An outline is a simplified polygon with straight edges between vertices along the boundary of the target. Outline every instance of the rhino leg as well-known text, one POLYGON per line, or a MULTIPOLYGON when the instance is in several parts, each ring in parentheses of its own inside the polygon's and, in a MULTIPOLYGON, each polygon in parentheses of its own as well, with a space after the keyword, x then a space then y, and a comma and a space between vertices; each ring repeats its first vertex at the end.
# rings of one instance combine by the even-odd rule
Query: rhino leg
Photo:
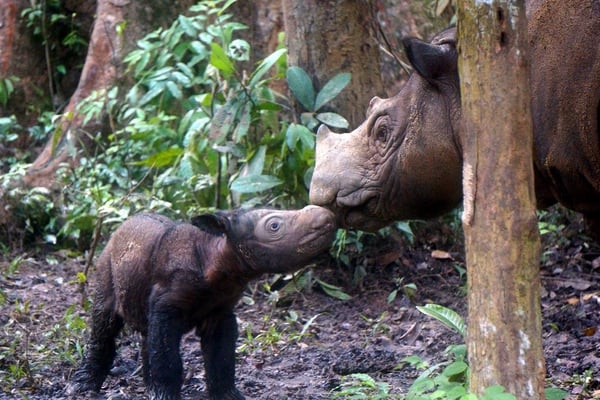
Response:
POLYGON ((243 400, 246 398, 235 388, 235 345, 238 334, 237 324, 235 316, 232 312, 225 316, 217 319, 207 324, 210 328, 206 329, 199 326, 197 330, 201 339, 201 344, 205 368, 206 381, 210 400, 243 400))
POLYGON ((183 368, 179 350, 181 338, 184 332, 183 323, 179 311, 171 309, 157 309, 151 306, 148 321, 148 335, 142 357, 146 366, 144 376, 148 383, 149 396, 151 400, 179 400, 181 388, 183 381, 183 368))
POLYGON ((587 231, 592 238, 600 243, 600 212, 598 213, 590 213, 584 214, 584 218, 587 231))
POLYGON ((109 372, 116 353, 116 348, 115 339, 123 326, 123 319, 112 310, 112 305, 105 306, 97 297, 96 299, 92 314, 92 329, 87 352, 81 365, 72 376, 70 385, 67 388, 67 393, 71 394, 75 393, 79 393, 92 390, 99 391, 105 379, 109 372))

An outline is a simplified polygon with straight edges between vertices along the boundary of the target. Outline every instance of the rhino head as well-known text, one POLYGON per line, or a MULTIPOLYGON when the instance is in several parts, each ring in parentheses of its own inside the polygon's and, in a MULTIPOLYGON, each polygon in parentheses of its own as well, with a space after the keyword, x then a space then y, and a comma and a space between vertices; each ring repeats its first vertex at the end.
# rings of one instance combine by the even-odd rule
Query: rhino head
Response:
POLYGON ((460 117, 460 102, 455 29, 451 28, 439 34, 429 43, 413 38, 403 40, 407 55, 415 71, 397 95, 388 99, 373 98, 368 108, 366 120, 351 133, 335 134, 322 125, 317 133, 316 162, 310 189, 310 202, 327 207, 334 211, 341 226, 373 231, 399 219, 429 218, 448 211, 457 206, 461 198, 461 147, 456 133, 460 117))
POLYGON ((261 208, 251 209, 240 209, 232 211, 222 211, 212 214, 205 214, 197 216, 192 219, 192 224, 207 232, 217 235, 224 235, 228 243, 233 249, 255 273, 279 273, 295 271, 326 251, 331 246, 337 229, 334 214, 326 208, 310 205, 298 210, 281 210, 261 208))

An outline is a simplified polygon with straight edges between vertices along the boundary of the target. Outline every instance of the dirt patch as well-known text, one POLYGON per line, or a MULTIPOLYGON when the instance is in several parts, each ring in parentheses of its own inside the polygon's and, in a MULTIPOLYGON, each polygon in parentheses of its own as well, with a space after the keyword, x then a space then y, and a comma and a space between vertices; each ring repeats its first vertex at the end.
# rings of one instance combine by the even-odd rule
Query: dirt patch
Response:
MULTIPOLYGON (((271 277, 252 284, 237 309, 240 331, 236 377, 239 389, 250 399, 331 399, 336 388, 348 374, 367 373, 377 381, 389 384, 389 392, 396 397, 402 395, 418 375, 418 371, 402 362, 405 357, 416 355, 433 365, 447 359, 444 351, 449 345, 461 343, 461 337, 418 311, 414 306, 429 303, 441 304, 466 316, 464 264, 460 241, 448 240, 455 235, 445 224, 425 224, 418 229, 418 239, 413 245, 395 235, 385 242, 377 239, 352 260, 354 268, 336 265, 331 259, 314 268, 309 276, 339 286, 353 297, 345 302, 329 297, 317 283, 309 290, 276 295, 263 290, 266 285, 279 289, 283 281, 271 277), (389 296, 394 291, 398 294, 391 302, 389 296)), ((83 259, 57 253, 23 260, 16 271, 0 277, 0 289, 3 299, 0 309, 0 399, 64 399, 63 389, 79 358, 76 348, 84 343, 84 325, 88 315, 82 307, 75 275, 83 270, 83 259)), ((578 219, 547 237, 542 264, 544 348, 549 386, 561 387, 570 392, 570 399, 586 399, 600 396, 600 247, 580 234, 580 224, 578 219)), ((139 336, 128 331, 120 340, 119 355, 101 393, 86 397, 90 399, 135 399, 146 398, 139 367, 139 336)), ((184 399, 206 399, 200 344, 194 334, 187 334, 181 343, 186 376, 183 391, 184 399)), ((3 271, 10 270, 10 259, 0 264, 3 271)))

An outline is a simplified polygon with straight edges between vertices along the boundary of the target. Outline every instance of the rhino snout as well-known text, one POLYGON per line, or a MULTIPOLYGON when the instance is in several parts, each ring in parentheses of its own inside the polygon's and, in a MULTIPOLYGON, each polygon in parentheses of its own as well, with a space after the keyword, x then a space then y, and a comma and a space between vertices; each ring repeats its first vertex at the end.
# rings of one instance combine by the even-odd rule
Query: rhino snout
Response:
POLYGON ((316 162, 310 187, 309 194, 310 203, 329 207, 334 205, 339 187, 337 175, 339 160, 335 153, 339 150, 341 143, 340 137, 344 135, 337 135, 329 130, 326 125, 321 125, 318 130, 316 141, 316 162))

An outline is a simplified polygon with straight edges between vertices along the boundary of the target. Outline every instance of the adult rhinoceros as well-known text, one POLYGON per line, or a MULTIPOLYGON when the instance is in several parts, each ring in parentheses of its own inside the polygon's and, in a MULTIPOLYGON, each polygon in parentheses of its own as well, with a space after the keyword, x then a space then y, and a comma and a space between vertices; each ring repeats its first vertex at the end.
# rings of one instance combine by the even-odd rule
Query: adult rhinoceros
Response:
MULTIPOLYGON (((459 125, 461 110, 457 64, 456 29, 449 29, 438 35, 429 43, 413 38, 403 40, 408 58, 415 71, 397 95, 388 99, 372 98, 365 121, 350 134, 334 134, 324 127, 318 131, 316 164, 310 190, 310 202, 334 209, 343 226, 372 231, 395 220, 434 217, 457 207, 461 198, 462 151, 459 125)), ((569 208, 583 213, 593 233, 600 235, 600 0, 550 0, 527 2, 528 26, 530 49, 532 112, 533 117, 535 184, 538 207, 545 207, 558 202, 569 208)))

